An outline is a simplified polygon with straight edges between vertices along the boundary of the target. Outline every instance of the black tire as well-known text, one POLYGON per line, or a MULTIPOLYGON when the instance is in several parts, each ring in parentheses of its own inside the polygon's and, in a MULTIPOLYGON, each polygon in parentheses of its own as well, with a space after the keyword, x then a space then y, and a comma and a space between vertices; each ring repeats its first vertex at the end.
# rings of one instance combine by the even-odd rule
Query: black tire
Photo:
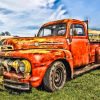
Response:
POLYGON ((67 75, 65 65, 64 66, 63 62, 59 61, 56 61, 48 68, 43 80, 44 89, 50 92, 52 92, 60 89, 63 88, 66 81, 66 77, 67 75))

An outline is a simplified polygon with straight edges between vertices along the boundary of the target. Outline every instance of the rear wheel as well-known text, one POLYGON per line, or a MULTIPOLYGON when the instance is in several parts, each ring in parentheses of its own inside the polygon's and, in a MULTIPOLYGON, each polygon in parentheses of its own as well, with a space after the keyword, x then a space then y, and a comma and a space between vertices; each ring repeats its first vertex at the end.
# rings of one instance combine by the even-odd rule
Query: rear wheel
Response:
POLYGON ((66 81, 66 75, 67 77, 65 65, 64 66, 63 62, 59 61, 55 61, 48 69, 45 75, 43 80, 44 88, 48 91, 55 91, 60 89, 63 88, 64 85, 66 81))

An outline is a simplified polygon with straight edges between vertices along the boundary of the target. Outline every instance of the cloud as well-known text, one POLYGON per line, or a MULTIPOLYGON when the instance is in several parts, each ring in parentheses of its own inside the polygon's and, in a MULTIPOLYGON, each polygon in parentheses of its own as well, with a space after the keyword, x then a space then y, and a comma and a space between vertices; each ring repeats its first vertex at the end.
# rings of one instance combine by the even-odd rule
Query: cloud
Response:
POLYGON ((49 18, 49 20, 55 20, 62 19, 66 18, 66 16, 68 13, 68 11, 64 9, 63 8, 64 5, 60 5, 56 10, 56 11, 52 13, 52 14, 49 18))
POLYGON ((100 28, 100 15, 99 11, 100 7, 99 8, 100 1, 96 0, 95 1, 85 0, 76 0, 78 1, 72 0, 0 0, 0 32, 4 31, 8 31, 12 33, 14 35, 19 34, 17 35, 23 36, 27 35, 25 36, 31 35, 29 36, 34 36, 34 34, 38 32, 38 30, 42 24, 49 21, 63 19, 68 18, 72 18, 84 20, 87 16, 89 20, 89 26, 91 27, 95 27, 100 28))
POLYGON ((27 35, 27 36, 30 35, 29 33, 33 34, 33 36, 35 32, 36 33, 41 25, 48 21, 64 18, 67 13, 67 10, 65 10, 64 5, 65 4, 62 4, 61 0, 33 0, 35 1, 31 0, 15 0, 17 1, 13 0, 0 0, 0 29, 1 33, 3 31, 8 31, 12 33, 14 35, 16 35, 17 34, 22 36, 27 35))
POLYGON ((100 29, 100 11, 99 13, 100 5, 100 0, 75 0, 77 1, 73 0, 62 0, 62 3, 66 6, 68 7, 69 13, 71 18, 79 19, 84 20, 85 20, 87 17, 89 21, 89 25, 90 29, 92 27, 99 27, 100 29))
POLYGON ((99 8, 100 1, 98 0, 93 1, 89 0, 76 0, 78 1, 72 0, 0 0, 0 32, 4 31, 8 31, 15 35, 17 34, 22 36, 27 35, 38 33, 37 32, 40 26, 46 22, 50 21, 55 20, 66 18, 74 18, 84 20, 87 16, 89 19, 89 26, 91 27, 95 27, 99 28, 100 26, 100 15, 99 11, 100 7, 99 8))
POLYGON ((6 0, 1 0, 0 3, 1 7, 5 7, 5 8, 20 12, 21 11, 29 11, 27 10, 37 9, 39 6, 39 8, 42 7, 47 8, 45 7, 50 7, 50 8, 54 6, 57 2, 58 1, 59 3, 60 0, 33 0, 35 1, 31 0, 26 1, 28 0, 19 0, 13 1, 15 0, 8 0, 10 1, 6 0))
POLYGON ((4 8, 0 8, 0 13, 7 14, 9 14, 14 13, 12 12, 14 11, 10 10, 4 8))

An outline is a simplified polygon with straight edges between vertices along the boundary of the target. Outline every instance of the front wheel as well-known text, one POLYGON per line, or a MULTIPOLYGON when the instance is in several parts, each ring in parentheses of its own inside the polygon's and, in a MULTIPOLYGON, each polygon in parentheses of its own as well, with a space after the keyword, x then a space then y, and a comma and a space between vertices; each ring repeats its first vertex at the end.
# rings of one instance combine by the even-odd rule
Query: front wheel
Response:
POLYGON ((63 62, 59 61, 55 61, 47 70, 47 71, 44 77, 43 82, 44 87, 47 91, 51 91, 52 92, 60 89, 63 88, 64 85, 66 81, 66 77, 67 75, 65 65, 64 66, 63 62))

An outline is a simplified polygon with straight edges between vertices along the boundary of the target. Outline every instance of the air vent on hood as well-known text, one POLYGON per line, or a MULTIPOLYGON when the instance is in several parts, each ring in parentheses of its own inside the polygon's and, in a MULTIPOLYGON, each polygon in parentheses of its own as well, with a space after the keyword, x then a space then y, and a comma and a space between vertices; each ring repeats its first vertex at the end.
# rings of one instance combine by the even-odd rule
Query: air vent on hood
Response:
POLYGON ((14 50, 13 46, 9 45, 4 45, 2 46, 1 47, 1 51, 3 51, 14 50))

